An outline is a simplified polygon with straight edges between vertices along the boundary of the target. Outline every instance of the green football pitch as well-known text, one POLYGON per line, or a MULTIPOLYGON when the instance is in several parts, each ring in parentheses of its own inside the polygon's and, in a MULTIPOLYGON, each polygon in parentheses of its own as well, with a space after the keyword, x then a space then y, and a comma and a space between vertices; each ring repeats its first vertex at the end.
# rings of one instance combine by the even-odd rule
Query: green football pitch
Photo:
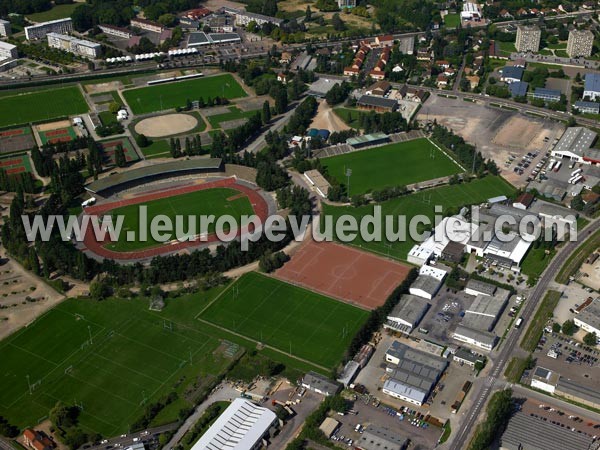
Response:
POLYGON ((134 114, 145 114, 185 106, 187 100, 194 101, 201 97, 206 101, 209 97, 213 98, 220 96, 230 99, 243 97, 247 95, 231 74, 225 74, 216 76, 168 83, 123 91, 123 95, 134 114))
MULTIPOLYGON (((441 205, 443 215, 456 214, 461 206, 478 204, 492 197, 514 193, 515 188, 499 176, 488 176, 481 179, 476 179, 470 182, 430 189, 386 201, 380 204, 382 217, 393 216, 393 228, 389 231, 398 232, 398 217, 406 216, 407 229, 411 219, 419 214, 426 216, 433 222, 435 205, 441 205)), ((407 255, 415 242, 411 239, 407 230, 405 239, 397 239, 390 241, 385 239, 379 242, 367 242, 358 235, 352 244, 373 252, 406 261, 407 255)), ((347 214, 356 217, 359 222, 362 217, 373 214, 375 205, 367 205, 359 208, 347 207, 337 207, 323 204, 324 214, 332 216, 334 225, 339 217, 347 214)), ((386 237, 387 222, 382 219, 382 237, 386 237)), ((418 226, 417 230, 431 229, 431 226, 418 226)), ((324 223, 323 217, 320 223, 324 223)))
POLYGON ((231 360, 216 351, 220 344, 218 338, 200 326, 191 317, 223 290, 219 288, 209 292, 179 298, 161 312, 148 311, 148 301, 144 299, 122 300, 109 299, 101 302, 82 299, 67 300, 12 336, 0 342, 0 412, 12 423, 20 427, 35 426, 48 415, 49 410, 59 401, 69 405, 79 405, 82 409, 79 423, 85 431, 110 436, 126 432, 132 424, 143 415, 147 403, 156 401, 174 391, 179 394, 178 399, 162 411, 151 425, 176 422, 179 409, 192 406, 183 393, 190 383, 203 383, 223 373, 231 360))
MULTIPOLYGON (((159 199, 142 204, 129 205, 114 209, 105 213, 113 216, 113 223, 116 223, 116 216, 124 216, 119 240, 107 245, 108 249, 120 252, 133 251, 155 246, 162 243, 152 238, 150 224, 153 218, 159 215, 164 215, 168 217, 173 225, 173 234, 175 230, 175 215, 185 216, 182 222, 184 231, 188 230, 188 220, 187 216, 214 215, 216 220, 226 214, 233 216, 239 225, 241 215, 253 215, 253 209, 248 198, 237 190, 229 188, 212 188, 159 199), (129 231, 135 232, 135 236, 139 239, 141 228, 144 228, 148 236, 147 240, 127 240, 127 235, 129 231), (147 217, 146 226, 140 226, 140 207, 143 205, 147 207, 147 217)), ((206 230, 208 234, 215 232, 215 224, 211 223, 206 230)), ((196 234, 200 234, 201 230, 196 218, 196 234)))
POLYGON ((395 143, 371 149, 354 152, 321 159, 323 166, 327 168, 329 174, 335 178, 341 184, 347 185, 346 169, 351 169, 350 184, 350 195, 361 194, 374 190, 379 190, 383 188, 411 184, 455 174, 462 172, 461 168, 427 139, 423 138, 405 142, 395 143))
POLYGON ((18 124, 41 121, 70 115, 81 114, 88 112, 89 108, 78 87, 73 86, 64 88, 38 91, 0 98, 0 127, 18 124))
POLYGON ((244 275, 227 289, 220 297, 200 314, 201 319, 225 328, 290 354, 326 367, 333 367, 340 362, 352 339, 358 330, 368 317, 369 312, 307 290, 254 272, 244 275))

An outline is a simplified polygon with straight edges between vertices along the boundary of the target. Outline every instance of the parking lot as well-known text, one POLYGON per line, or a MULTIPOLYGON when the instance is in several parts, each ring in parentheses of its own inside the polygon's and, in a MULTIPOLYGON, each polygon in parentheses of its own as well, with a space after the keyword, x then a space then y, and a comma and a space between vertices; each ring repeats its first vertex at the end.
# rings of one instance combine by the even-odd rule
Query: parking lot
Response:
POLYGON ((471 305, 475 297, 466 295, 464 292, 460 291, 456 293, 451 289, 443 287, 437 295, 434 300, 430 302, 431 306, 422 321, 417 330, 413 332, 414 336, 424 339, 430 339, 439 343, 449 343, 454 342, 448 337, 455 328, 461 320, 460 313, 471 305), (427 329, 427 333, 422 332, 427 329))
POLYGON ((371 401, 366 402, 359 398, 352 406, 352 413, 348 413, 342 416, 338 414, 332 416, 341 424, 331 439, 339 444, 344 444, 349 447, 356 443, 360 438, 361 433, 356 429, 359 424, 361 432, 370 424, 389 428, 401 435, 410 439, 412 443, 411 449, 429 449, 434 448, 442 433, 442 429, 424 422, 424 415, 413 408, 392 408, 383 404, 371 401))

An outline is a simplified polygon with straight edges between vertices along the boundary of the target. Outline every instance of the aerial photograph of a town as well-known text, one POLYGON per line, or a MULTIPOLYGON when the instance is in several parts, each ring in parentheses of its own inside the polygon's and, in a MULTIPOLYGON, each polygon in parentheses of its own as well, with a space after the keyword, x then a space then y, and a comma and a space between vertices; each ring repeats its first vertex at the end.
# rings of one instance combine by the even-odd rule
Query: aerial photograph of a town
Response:
POLYGON ((0 450, 600 450, 600 0, 0 0, 0 450))

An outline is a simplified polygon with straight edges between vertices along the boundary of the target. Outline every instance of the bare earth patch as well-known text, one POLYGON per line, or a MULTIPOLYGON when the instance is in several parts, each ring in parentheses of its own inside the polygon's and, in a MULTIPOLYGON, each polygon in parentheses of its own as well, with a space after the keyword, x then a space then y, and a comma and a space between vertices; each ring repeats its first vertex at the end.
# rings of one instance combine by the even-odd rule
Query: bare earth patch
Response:
POLYGON ((69 120, 63 120, 61 121, 53 122, 35 125, 35 129, 38 131, 42 132, 49 131, 62 128, 66 128, 71 126, 71 124, 69 120))
POLYGON ((193 116, 186 114, 168 114, 168 115, 153 117, 145 119, 135 125, 135 131, 139 134, 143 134, 147 136, 156 138, 183 133, 194 129, 198 124, 198 120, 193 116))
POLYGON ((320 129, 326 129, 333 133, 350 129, 350 127, 334 113, 333 109, 324 100, 319 103, 317 113, 310 126, 310 127, 320 129))

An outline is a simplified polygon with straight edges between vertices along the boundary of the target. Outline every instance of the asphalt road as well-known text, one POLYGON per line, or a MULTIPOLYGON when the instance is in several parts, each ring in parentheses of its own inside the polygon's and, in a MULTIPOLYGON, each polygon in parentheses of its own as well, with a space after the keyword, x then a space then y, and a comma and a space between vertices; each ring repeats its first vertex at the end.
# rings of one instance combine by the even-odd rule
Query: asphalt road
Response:
POLYGON ((549 285, 554 279, 567 257, 593 233, 600 228, 600 220, 596 220, 589 225, 578 237, 577 241, 568 242, 559 250, 546 269, 525 303, 521 314, 526 325, 518 329, 513 329, 508 335, 500 352, 496 355, 493 368, 486 382, 473 393, 474 405, 457 431, 449 448, 453 450, 464 450, 469 442, 469 437, 475 426, 490 395, 498 384, 505 386, 504 382, 500 383, 505 367, 513 351, 518 345, 521 335, 527 327, 538 305, 545 294, 549 285))

